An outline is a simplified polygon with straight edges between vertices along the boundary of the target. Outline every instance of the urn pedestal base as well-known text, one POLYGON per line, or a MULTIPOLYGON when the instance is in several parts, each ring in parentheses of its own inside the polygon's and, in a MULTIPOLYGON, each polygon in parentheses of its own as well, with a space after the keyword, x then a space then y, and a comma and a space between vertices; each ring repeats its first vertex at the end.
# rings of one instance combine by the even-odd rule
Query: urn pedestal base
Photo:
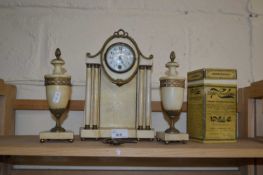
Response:
POLYGON ((157 132, 156 135, 156 137, 158 141, 161 140, 165 142, 166 144, 170 142, 175 141, 184 142, 189 140, 189 135, 186 133, 173 133, 171 134, 163 132, 157 132))
POLYGON ((40 142, 43 143, 50 140, 66 140, 70 142, 73 142, 74 138, 74 136, 73 132, 69 131, 61 132, 56 132, 46 131, 42 131, 44 132, 40 132, 40 142))
MULTIPOLYGON (((89 139, 107 138, 111 138, 112 137, 112 133, 113 129, 111 128, 107 128, 93 129, 89 129, 81 128, 80 131, 80 136, 82 140, 89 139)), ((155 134, 154 130, 144 130, 128 129, 124 129, 122 130, 127 130, 127 138, 137 138, 138 140, 141 139, 151 139, 153 140, 155 136, 155 134)))

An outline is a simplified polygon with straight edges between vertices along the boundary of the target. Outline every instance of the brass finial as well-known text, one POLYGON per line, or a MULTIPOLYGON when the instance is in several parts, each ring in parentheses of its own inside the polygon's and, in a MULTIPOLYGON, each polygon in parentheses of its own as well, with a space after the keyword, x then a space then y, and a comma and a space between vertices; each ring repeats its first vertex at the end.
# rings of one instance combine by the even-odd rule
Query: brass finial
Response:
POLYGON ((170 55, 171 62, 175 62, 174 61, 176 57, 175 52, 173 50, 170 55))
POLYGON ((60 49, 58 47, 55 52, 55 55, 57 59, 60 59, 61 53, 60 49))

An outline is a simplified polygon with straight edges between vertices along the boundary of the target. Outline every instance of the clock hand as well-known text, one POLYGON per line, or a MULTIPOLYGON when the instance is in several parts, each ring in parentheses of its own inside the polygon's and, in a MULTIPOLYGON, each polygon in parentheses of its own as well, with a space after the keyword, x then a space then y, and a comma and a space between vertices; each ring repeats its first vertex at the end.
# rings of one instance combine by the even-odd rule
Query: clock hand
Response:
POLYGON ((119 56, 119 59, 122 65, 126 65, 125 64, 121 56, 119 56))

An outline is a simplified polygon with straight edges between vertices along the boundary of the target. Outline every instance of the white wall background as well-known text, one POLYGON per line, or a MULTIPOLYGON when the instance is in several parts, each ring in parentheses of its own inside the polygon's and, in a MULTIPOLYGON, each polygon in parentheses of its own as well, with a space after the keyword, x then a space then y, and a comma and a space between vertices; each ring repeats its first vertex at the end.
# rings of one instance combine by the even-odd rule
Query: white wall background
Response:
MULTIPOLYGON (((122 27, 134 38, 145 55, 154 54, 154 63, 152 79, 153 83, 153 100, 159 100, 159 93, 158 84, 159 78, 166 71, 164 65, 169 59, 170 50, 175 50, 177 54, 177 60, 180 65, 179 71, 181 75, 186 77, 188 71, 206 67, 234 68, 238 69, 238 87, 248 86, 251 82, 263 79, 262 60, 263 50, 263 0, 132 0, 77 0, 73 1, 67 0, 0 0, 0 78, 10 83, 17 85, 18 91, 17 98, 28 99, 45 99, 45 90, 43 84, 43 76, 53 69, 49 63, 54 57, 54 52, 57 47, 61 48, 63 58, 66 62, 66 68, 72 76, 73 85, 73 94, 72 99, 84 99, 85 69, 85 52, 95 53, 100 49, 105 40, 117 30, 122 27)), ((37 134, 41 131, 51 128, 54 124, 48 111, 16 111, 16 134, 20 135, 27 134, 37 134)), ((77 134, 83 123, 83 112, 71 112, 63 125, 77 134)), ((156 130, 164 130, 167 126, 160 113, 153 113, 153 124, 156 130)), ((185 115, 182 116, 177 128, 185 132, 185 115)))

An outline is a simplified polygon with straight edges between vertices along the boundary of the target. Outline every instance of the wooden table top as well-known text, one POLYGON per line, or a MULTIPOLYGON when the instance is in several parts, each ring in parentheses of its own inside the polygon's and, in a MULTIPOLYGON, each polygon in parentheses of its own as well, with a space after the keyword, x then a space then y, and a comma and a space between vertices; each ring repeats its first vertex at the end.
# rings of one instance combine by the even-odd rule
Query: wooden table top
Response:
POLYGON ((39 136, 0 136, 0 155, 5 156, 5 155, 16 156, 66 156, 89 157, 139 157, 166 158, 263 158, 263 141, 250 139, 242 140, 238 140, 237 143, 204 144, 190 141, 185 144, 179 143, 175 143, 165 144, 161 142, 151 141, 141 141, 137 143, 127 143, 117 146, 105 144, 100 141, 95 141, 93 140, 81 141, 77 136, 73 143, 66 142, 53 141, 45 143, 39 143, 39 136))

